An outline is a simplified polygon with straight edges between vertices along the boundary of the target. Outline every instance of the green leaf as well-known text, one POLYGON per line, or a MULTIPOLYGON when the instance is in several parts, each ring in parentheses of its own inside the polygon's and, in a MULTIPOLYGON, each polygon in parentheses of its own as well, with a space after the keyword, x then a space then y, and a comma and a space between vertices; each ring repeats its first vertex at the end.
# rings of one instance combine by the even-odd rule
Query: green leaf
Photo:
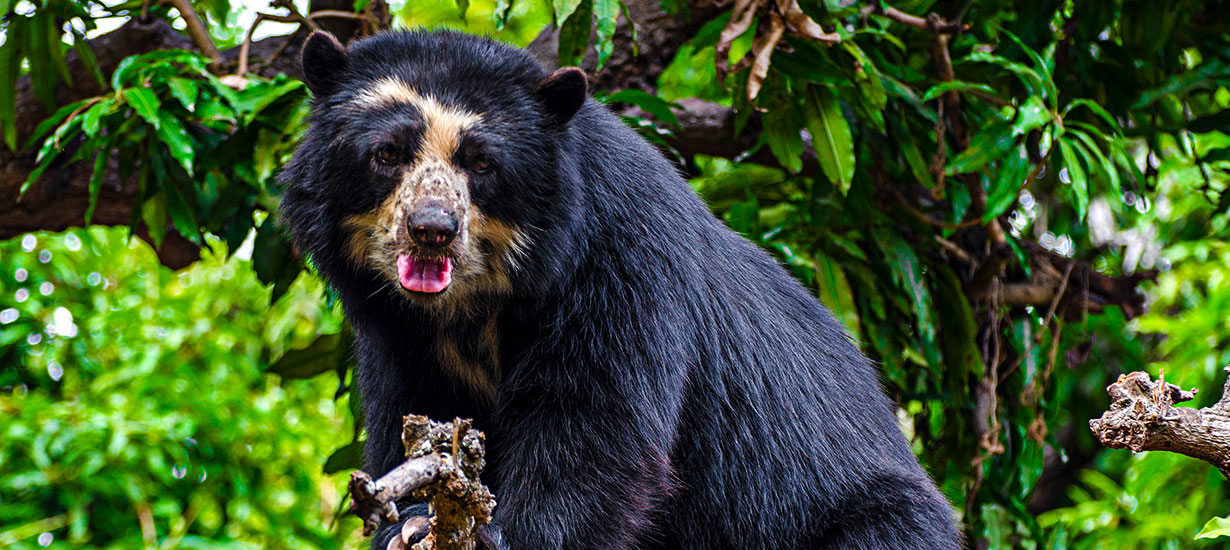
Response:
POLYGON ((1061 116, 1066 119, 1068 113, 1078 107, 1085 107, 1104 120, 1115 135, 1121 137, 1122 131, 1118 123, 1108 111, 1100 105, 1088 99, 1080 98, 1072 101, 1066 106, 1061 116))
POLYGON ((1053 107, 1057 104, 1058 95, 1049 64, 1035 51, 1009 30, 1005 29, 1000 30, 1021 48, 1032 61, 1041 81, 1044 90, 1053 107))
POLYGON ((1103 153, 1089 134, 1079 128, 1089 126, 1079 123, 1074 123, 1069 125, 1065 135, 1075 136, 1077 140, 1072 143, 1079 147, 1088 165, 1097 172, 1103 181, 1108 184, 1110 189, 1117 198, 1120 194, 1121 184, 1119 178, 1118 171, 1113 162, 1103 153))
POLYGON ((264 109, 279 99, 286 95, 297 91, 302 94, 306 94, 304 85, 299 80, 291 80, 278 85, 270 87, 252 88, 245 90, 236 106, 239 111, 245 113, 244 124, 251 124, 264 109))
POLYGON ((496 25, 496 31, 502 31, 507 23, 511 13, 513 5, 513 0, 496 0, 495 10, 493 11, 493 15, 496 25))
POLYGON ((110 147, 105 147, 97 152, 94 160, 92 173, 88 184, 89 202, 84 218, 86 226, 90 224, 97 204, 97 200, 101 189, 101 185, 106 172, 106 168, 111 155, 110 147))
POLYGON ((950 91, 963 92, 979 92, 993 96, 997 95, 995 90, 986 84, 965 82, 954 80, 939 83, 927 90, 921 101, 931 101, 950 91))
POLYGON ((930 170, 928 161, 924 157, 918 146, 918 142, 912 138, 906 130, 899 128, 894 128, 894 133, 903 158, 912 173, 919 183, 930 189, 935 187, 935 182, 930 170))
POLYGON ((82 119, 82 129, 85 134, 92 137, 98 135, 101 125, 102 116, 106 114, 115 106, 113 100, 109 99, 102 99, 93 105, 81 115, 82 119))
POLYGON ((0 129, 3 133, 4 141, 11 151, 16 151, 18 138, 15 124, 16 86, 21 66, 21 48, 23 41, 24 23, 15 18, 8 23, 6 40, 0 47, 0 129))
POLYGON ((1013 136, 1023 136, 1033 130, 1039 129, 1055 119, 1041 97, 1035 95, 1028 98, 1017 110, 1013 125, 1013 136))
POLYGON ((333 371, 339 362, 344 359, 349 346, 349 342, 343 333, 321 335, 311 344, 307 348, 289 351, 269 367, 266 372, 278 375, 285 379, 306 379, 324 373, 333 371))
POLYGON ((183 195, 176 182, 168 180, 164 180, 162 187, 166 200, 167 210, 174 228, 184 237, 196 244, 201 245, 203 241, 195 213, 183 195))
POLYGON ((195 149, 186 129, 176 117, 168 111, 163 110, 158 112, 159 123, 155 128, 159 140, 166 144, 173 158, 177 160, 189 175, 193 174, 194 168, 195 149))
POLYGON ((625 89, 610 95, 606 98, 605 103, 624 103, 635 106, 653 115, 659 120, 672 126, 678 126, 678 120, 671 107, 682 108, 676 104, 667 101, 639 89, 625 89))
POLYGON ((1207 522, 1197 534, 1195 538, 1217 538, 1230 536, 1230 517, 1214 517, 1207 522))
POLYGON ((578 7, 582 4, 583 0, 552 0, 554 20, 557 24, 566 20, 575 12, 578 7))
POLYGON ((581 0, 581 2, 572 14, 564 22, 560 29, 558 43, 558 57, 560 66, 578 66, 590 42, 593 10, 593 0, 581 0))
POLYGON ((155 94, 147 89, 141 88, 130 88, 123 91, 123 95, 127 103, 148 123, 153 126, 160 141, 165 144, 172 155, 191 176, 193 172, 193 163, 195 155, 195 151, 186 130, 180 121, 171 113, 161 109, 161 103, 155 94))
POLYGON ((1022 64, 988 52, 980 51, 975 51, 961 60, 963 62, 976 62, 996 65, 1017 75, 1032 96, 1042 93, 1046 88, 1043 83, 1042 77, 1034 70, 1022 64))
POLYGON ((123 95, 125 102, 133 108, 139 116, 156 129, 161 126, 161 120, 159 114, 161 103, 155 94, 150 90, 143 88, 131 88, 123 91, 123 95))
POLYGON ((764 113, 763 121, 764 125, 764 138, 771 151, 782 166, 792 173, 798 173, 802 168, 802 159, 803 143, 795 106, 789 102, 784 102, 780 105, 764 113))
POLYGON ((626 2, 622 0, 619 1, 620 13, 622 14, 627 25, 631 40, 631 52, 634 57, 639 55, 639 49, 638 30, 629 10, 629 8, 626 2))
POLYGON ((59 155, 62 149, 60 145, 74 138, 80 133, 80 125, 76 117, 59 126, 50 138, 45 140, 36 157, 37 165, 19 189, 19 197, 24 196, 24 194, 59 155))
POLYGON ((323 467, 323 473, 328 474, 332 474, 347 470, 353 470, 362 467, 362 460, 363 444, 358 441, 354 441, 333 452, 327 459, 323 467))
MULTIPOLYGON (((979 379, 983 376, 984 364, 977 342, 978 329, 970 303, 964 292, 964 286, 951 268, 942 263, 933 263, 930 267, 934 274, 935 290, 934 303, 939 317, 942 321, 939 326, 940 342, 947 371, 944 376, 957 380, 979 379)), ((959 391, 968 393, 968 384, 960 383, 952 385, 959 391)))
POLYGON ((1126 149, 1120 140, 1111 140, 1107 142, 1111 152, 1112 160, 1117 160, 1132 176, 1134 182, 1138 185, 1145 185, 1145 176, 1138 167, 1132 155, 1126 149))
POLYGON ((966 150, 950 159, 945 169, 947 175, 953 175, 974 172, 994 161, 999 159, 1010 150, 1017 141, 1012 124, 1004 121, 998 121, 983 128, 974 138, 966 150))
POLYGON ((1165 84, 1153 89, 1144 92, 1130 108, 1134 110, 1143 108, 1164 97, 1174 95, 1179 96, 1184 95, 1189 91, 1213 86, 1219 78, 1223 79, 1230 74, 1230 69, 1220 59, 1214 58, 1198 67, 1168 79, 1165 84))
POLYGON ((58 109, 48 118, 42 121, 35 129, 32 134, 28 139, 24 147, 28 149, 40 140, 53 128, 57 128, 69 118, 79 108, 92 99, 87 99, 63 106, 58 109))
POLYGON ((621 0, 592 0, 593 6, 593 16, 595 24, 596 43, 595 45, 598 57, 597 70, 601 69, 612 54, 614 46, 613 41, 619 15, 621 0))
POLYGON ((300 272, 300 265, 291 253, 291 245, 286 235, 277 226, 273 217, 267 219, 258 227, 253 252, 253 267, 261 283, 274 285, 270 300, 275 301, 283 295, 300 272))
POLYGON ((1025 180, 1028 176, 1031 168, 1027 155, 1020 146, 1010 150, 1001 158, 992 187, 988 192, 986 208, 983 218, 984 223, 996 218, 1009 210, 1016 201, 1025 180))
POLYGON ((849 126, 841 110, 840 105, 832 91, 809 85, 805 97, 804 117, 820 165, 826 177, 837 186, 843 196, 847 193, 852 183, 855 168, 854 147, 849 126))
POLYGON ((144 222, 146 226, 154 245, 155 249, 160 249, 162 243, 166 233, 167 219, 167 210, 163 194, 159 193, 151 197, 142 204, 141 211, 141 218, 144 222))
POLYGON ((61 38, 62 32, 57 23, 56 14, 48 13, 41 18, 45 27, 43 35, 46 41, 44 45, 47 56, 63 81, 70 86, 72 85, 72 77, 66 62, 66 57, 63 52, 63 46, 61 38))
POLYGON ((815 256, 815 270, 817 290, 821 301, 832 311, 834 315, 845 327, 848 333, 857 340, 860 333, 860 325, 858 311, 852 290, 839 262, 817 252, 815 256))
POLYGON ((931 294, 924 277, 920 261, 915 252, 901 236, 882 227, 877 227, 871 232, 883 254, 883 261, 891 268, 890 272, 894 283, 908 298, 916 316, 918 333, 924 342, 930 343, 935 341, 936 331, 931 304, 931 294))
POLYGON ((456 4, 458 9, 458 15, 464 23, 466 20, 466 14, 470 5, 470 0, 456 0, 456 4))
POLYGON ((167 84, 172 96, 176 98, 184 108, 191 112, 195 110, 195 105, 199 92, 198 81, 181 77, 173 77, 167 80, 167 84))
POLYGON ((27 19, 28 26, 24 50, 28 57, 28 74, 36 97, 45 110, 54 110, 55 102, 55 89, 58 79, 53 68, 52 54, 46 47, 48 30, 45 21, 51 14, 38 13, 33 17, 27 19))
POLYGON ((1088 184, 1085 172, 1080 163, 1080 159, 1070 143, 1066 140, 1059 140, 1059 146, 1064 162, 1064 167, 1059 174, 1060 181, 1069 185, 1076 201, 1075 207, 1077 211, 1079 219, 1083 221, 1087 212, 1088 200, 1088 184), (1069 181, 1063 181, 1065 172, 1069 181))

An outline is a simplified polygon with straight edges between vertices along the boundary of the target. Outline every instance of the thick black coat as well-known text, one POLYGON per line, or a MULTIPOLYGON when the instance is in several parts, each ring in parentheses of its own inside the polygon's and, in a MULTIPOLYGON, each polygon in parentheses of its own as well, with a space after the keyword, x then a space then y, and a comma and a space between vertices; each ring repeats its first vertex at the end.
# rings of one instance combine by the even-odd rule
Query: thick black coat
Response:
POLYGON ((765 252, 727 228, 713 215, 660 153, 592 99, 559 125, 535 90, 549 75, 524 52, 483 39, 455 33, 398 32, 353 44, 346 57, 326 52, 304 63, 315 92, 312 127, 285 173, 284 222, 341 298, 358 338, 359 384, 367 419, 366 468, 380 475, 401 462, 400 418, 410 412, 438 418, 473 417, 488 436, 488 482, 498 498, 495 523, 513 549, 610 548, 759 548, 954 549, 960 546, 950 507, 913 457, 872 367, 825 308, 765 252), (391 123, 376 112, 362 118, 341 112, 350 92, 391 73, 441 101, 493 116, 489 135, 504 144, 497 177, 471 182, 472 203, 527 234, 529 246, 509 274, 513 291, 472 297, 470 314, 444 316, 419 307, 375 274, 347 259, 344 216, 370 209, 389 194, 390 185, 366 169, 361 129, 391 123), (498 358, 483 358, 478 346, 461 350, 498 376, 497 399, 486 400, 440 366, 431 343, 444 332, 462 342, 476 342, 490 314, 498 319, 498 358))

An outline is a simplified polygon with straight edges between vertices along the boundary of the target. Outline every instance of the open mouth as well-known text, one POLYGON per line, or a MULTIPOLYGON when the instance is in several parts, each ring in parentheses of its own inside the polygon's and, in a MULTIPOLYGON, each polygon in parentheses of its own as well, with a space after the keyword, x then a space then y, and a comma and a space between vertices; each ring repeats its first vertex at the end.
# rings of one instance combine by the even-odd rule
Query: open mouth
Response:
POLYGON ((425 293, 438 293, 444 290, 451 282, 453 265, 451 258, 447 257, 440 259, 418 257, 406 254, 399 254, 397 263, 400 284, 407 290, 425 293))

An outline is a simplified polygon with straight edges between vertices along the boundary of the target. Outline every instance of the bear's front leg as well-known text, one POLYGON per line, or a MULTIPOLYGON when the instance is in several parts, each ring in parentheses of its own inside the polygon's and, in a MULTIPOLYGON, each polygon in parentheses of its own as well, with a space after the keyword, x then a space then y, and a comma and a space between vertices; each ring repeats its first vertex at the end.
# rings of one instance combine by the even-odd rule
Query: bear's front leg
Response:
POLYGON ((677 422, 678 400, 667 397, 651 404, 624 393, 629 387, 626 380, 603 388, 571 388, 567 391, 518 396, 503 413, 492 473, 497 481, 495 522, 512 550, 607 549, 631 549, 651 522, 650 513, 670 489, 669 449, 677 422))

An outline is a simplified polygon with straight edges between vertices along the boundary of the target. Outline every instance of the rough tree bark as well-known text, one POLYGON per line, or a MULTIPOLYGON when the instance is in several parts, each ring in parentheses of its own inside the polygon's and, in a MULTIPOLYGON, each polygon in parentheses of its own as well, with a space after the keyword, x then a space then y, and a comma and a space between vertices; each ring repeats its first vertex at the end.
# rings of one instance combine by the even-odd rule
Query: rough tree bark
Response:
MULTIPOLYGON (((433 512, 426 537, 413 546, 413 550, 475 550, 478 527, 489 522, 496 503, 492 494, 479 478, 485 464, 484 434, 472 428, 472 420, 459 418, 447 423, 433 421, 422 415, 409 415, 404 418, 403 440, 407 461, 374 482, 366 472, 358 471, 352 474, 349 486, 352 497, 351 508, 364 522, 364 535, 371 535, 382 522, 397 523, 399 519, 396 502, 404 498, 429 503, 433 512)), ((405 547, 418 523, 406 522, 401 533, 400 547, 405 547)))
MULTIPOLYGON (((1106 388, 1113 404, 1099 419, 1089 420, 1090 428, 1102 444, 1115 449, 1128 449, 1134 452, 1157 450, 1175 452, 1211 463, 1230 480, 1230 378, 1226 382, 1221 398, 1212 406, 1199 409, 1187 407, 1174 407, 1175 403, 1193 400, 1198 390, 1186 391, 1165 381, 1163 372, 1155 382, 1147 372, 1138 371, 1120 376, 1116 382, 1106 388)), ((1225 370, 1230 373, 1230 365, 1225 370)))

